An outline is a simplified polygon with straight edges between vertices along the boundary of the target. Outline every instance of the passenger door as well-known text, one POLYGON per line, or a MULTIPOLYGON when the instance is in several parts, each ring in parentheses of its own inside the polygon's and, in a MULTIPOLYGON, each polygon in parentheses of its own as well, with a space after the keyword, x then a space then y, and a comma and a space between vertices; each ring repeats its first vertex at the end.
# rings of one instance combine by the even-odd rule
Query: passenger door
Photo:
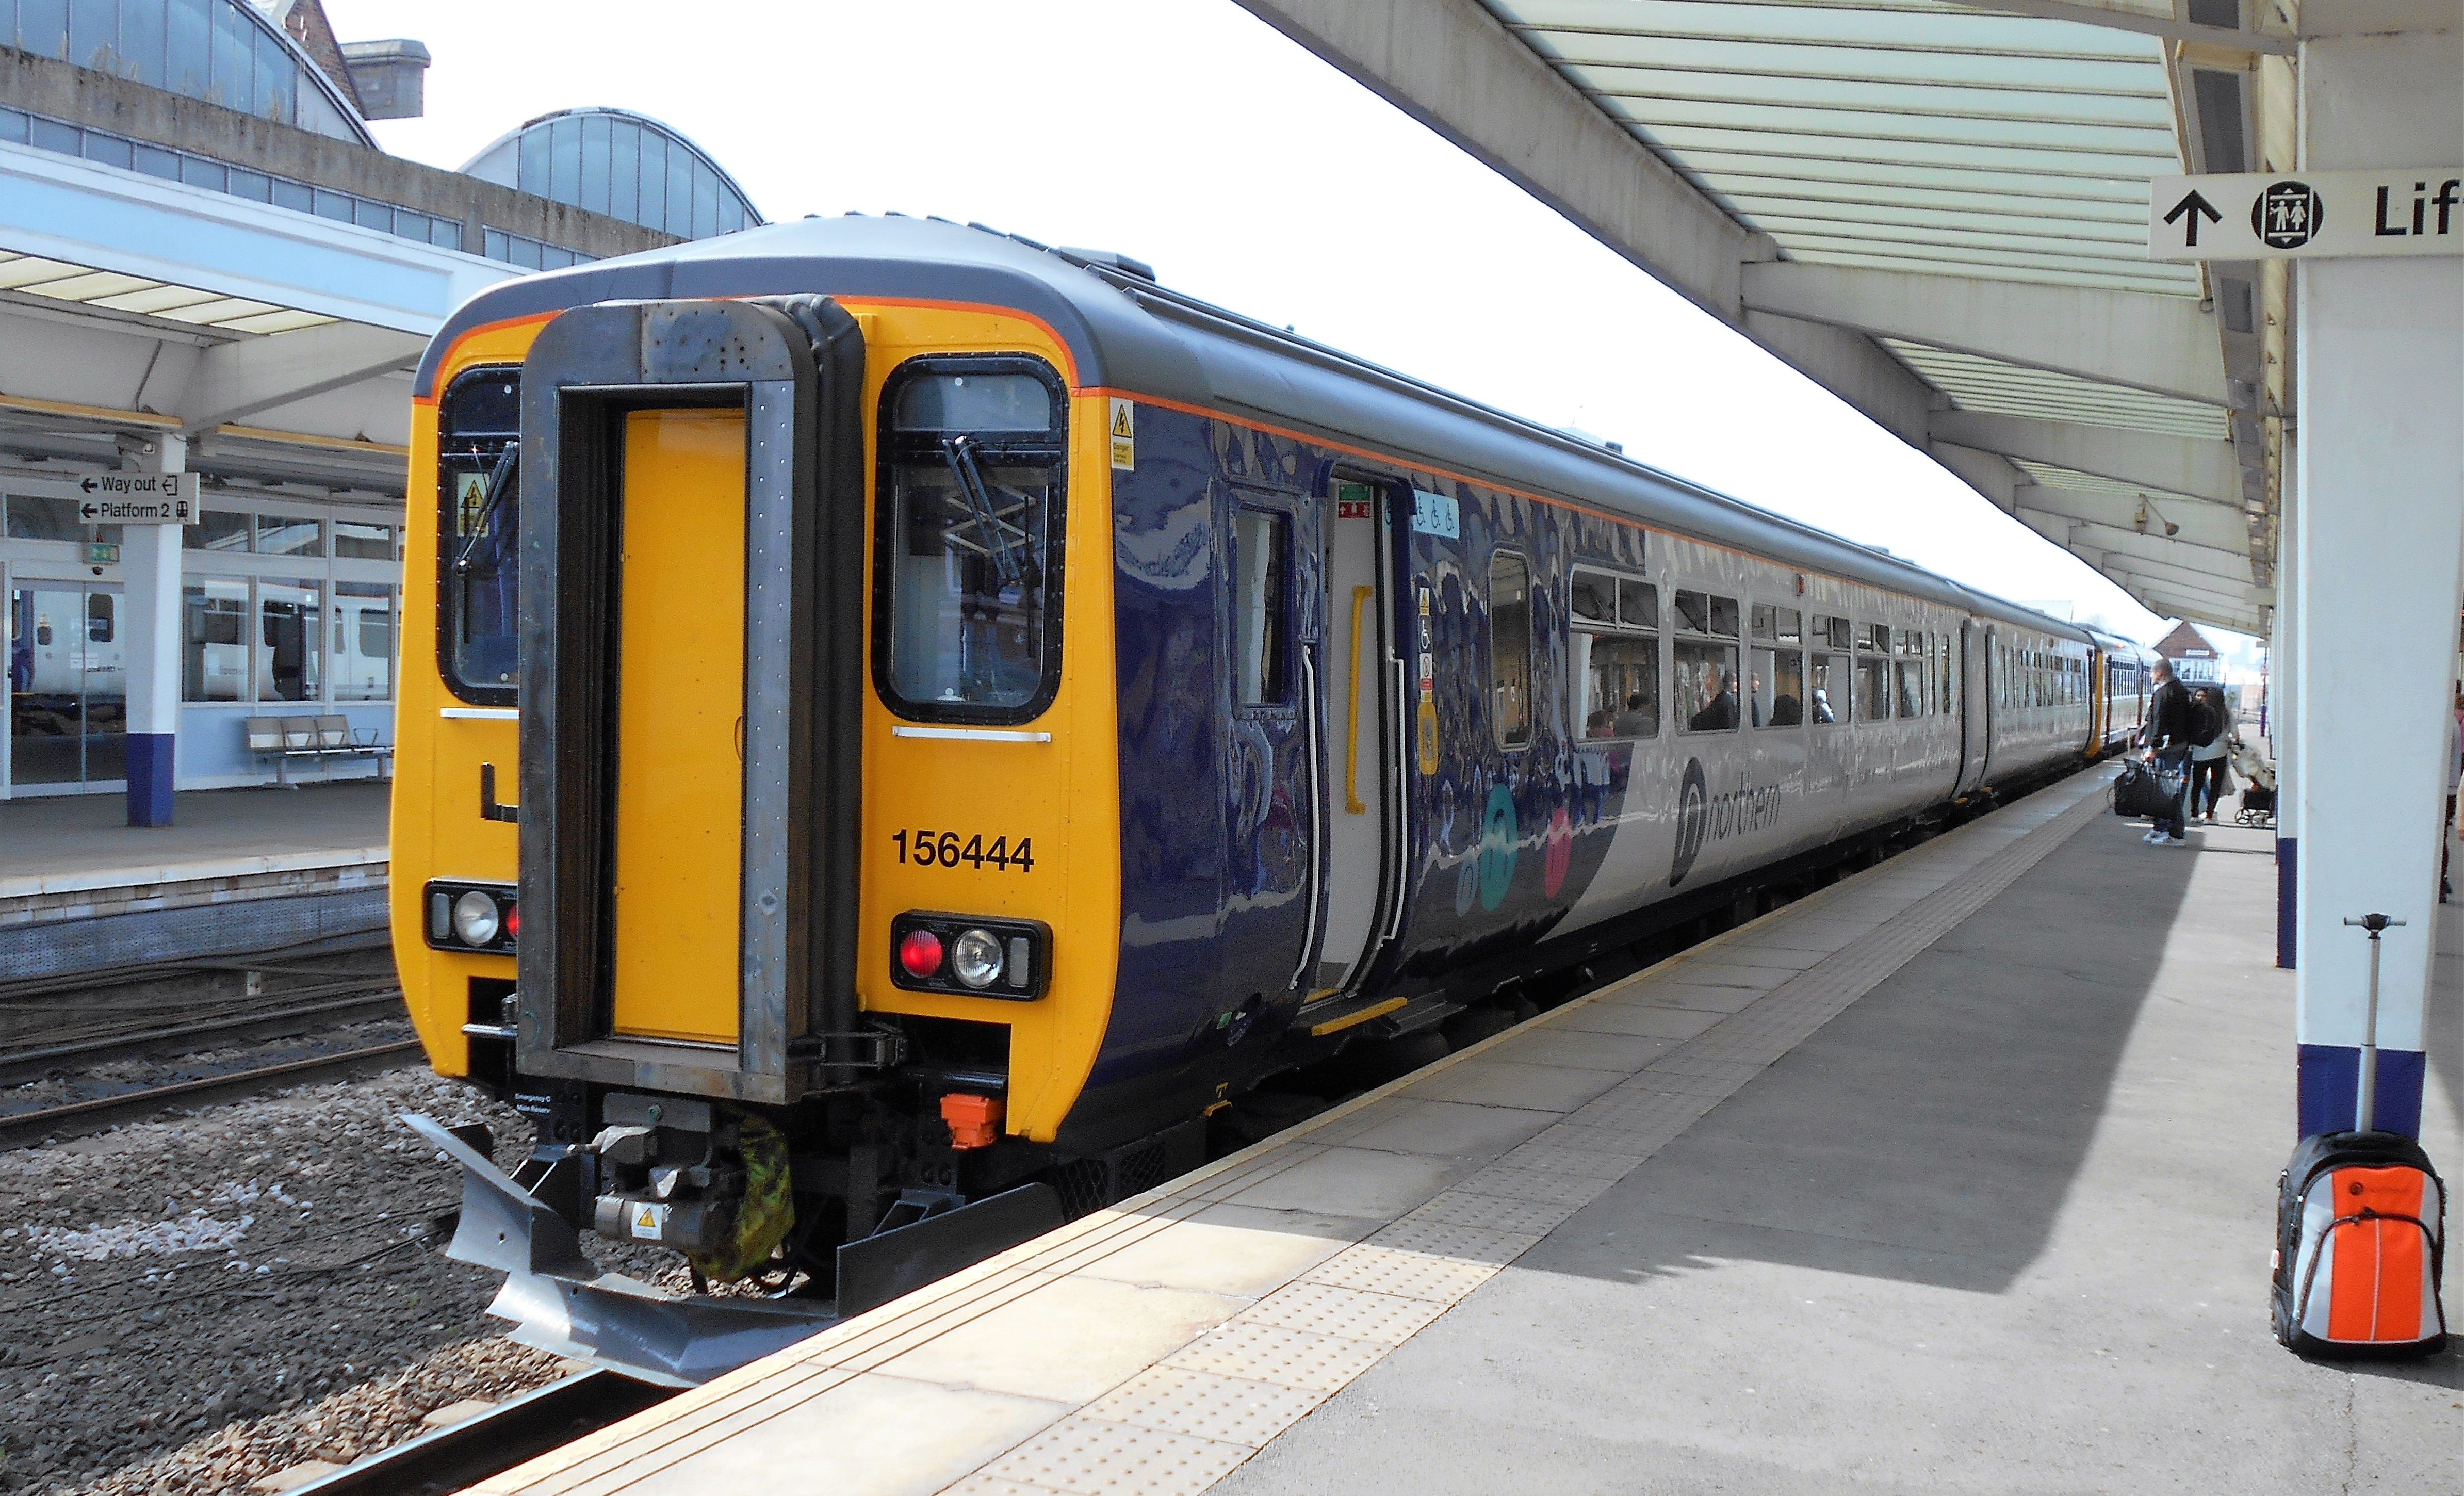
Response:
POLYGON ((1318 926, 1323 847, 1323 738, 1314 682, 1325 667, 1320 612, 1311 601, 1316 577, 1317 525, 1312 508, 1285 495, 1226 487, 1219 518, 1228 548, 1226 637, 1231 728, 1225 747, 1229 826, 1223 936, 1227 949, 1258 953, 1257 964, 1272 969, 1242 978, 1287 991, 1305 981, 1318 926))
POLYGON ((1327 736, 1322 782, 1327 831, 1322 867, 1323 933, 1306 989, 1313 1000, 1351 990, 1385 937, 1398 841, 1392 831, 1397 820, 1400 658, 1392 636, 1393 493, 1388 487, 1337 476, 1331 484, 1325 513, 1325 643, 1318 691, 1327 736))
POLYGON ((1955 793, 1967 793, 1985 785, 1990 776, 1994 715, 1991 710, 1993 636, 1991 630, 1963 620, 1960 636, 1959 685, 1962 756, 1961 768, 1955 793))

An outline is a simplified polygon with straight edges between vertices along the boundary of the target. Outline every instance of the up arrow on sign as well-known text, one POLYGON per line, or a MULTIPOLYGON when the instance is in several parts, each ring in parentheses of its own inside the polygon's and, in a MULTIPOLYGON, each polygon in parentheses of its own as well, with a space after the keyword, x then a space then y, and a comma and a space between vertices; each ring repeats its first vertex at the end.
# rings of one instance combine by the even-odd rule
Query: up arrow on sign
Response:
POLYGON ((2193 189, 2184 196, 2164 218, 2164 223, 2169 225, 2186 218, 2183 228, 2185 247, 2195 247, 2198 243, 2200 220, 2203 216, 2211 224, 2221 222, 2221 215, 2208 200, 2193 189))
POLYGON ((2464 167, 2308 172, 2287 175, 2245 174, 2156 178, 2151 184, 2148 215, 2150 259, 2181 261, 2313 257, 2362 257, 2464 253, 2464 167))

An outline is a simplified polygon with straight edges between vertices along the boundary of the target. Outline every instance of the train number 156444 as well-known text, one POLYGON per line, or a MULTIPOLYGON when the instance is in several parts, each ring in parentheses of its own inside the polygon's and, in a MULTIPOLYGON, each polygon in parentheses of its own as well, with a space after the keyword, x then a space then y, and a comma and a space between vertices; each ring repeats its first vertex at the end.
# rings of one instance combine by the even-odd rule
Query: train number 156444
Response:
POLYGON ((998 870, 1032 871, 1034 865, 1031 838, 1020 838, 1013 847, 1006 836, 996 837, 987 847, 982 834, 921 829, 894 831, 891 836, 900 862, 928 867, 957 868, 962 864, 979 869, 988 866, 998 870))

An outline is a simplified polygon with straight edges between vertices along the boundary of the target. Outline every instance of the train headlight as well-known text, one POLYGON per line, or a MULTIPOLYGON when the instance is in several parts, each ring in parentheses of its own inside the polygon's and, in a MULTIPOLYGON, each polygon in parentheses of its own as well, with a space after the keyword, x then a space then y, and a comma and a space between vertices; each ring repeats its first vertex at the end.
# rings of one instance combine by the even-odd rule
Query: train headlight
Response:
POLYGON ((919 928, 909 931, 898 944, 898 957, 900 964, 911 977, 920 979, 930 979, 940 971, 944 947, 939 936, 931 930, 919 928))
POLYGON ((492 943, 498 934, 500 923, 495 901, 489 893, 473 889, 461 894, 453 903, 452 923, 455 936, 465 944, 474 947, 483 947, 492 943))
POLYGON ((978 989, 989 987, 1001 977, 1004 962, 1001 940, 991 932, 978 928, 971 928, 960 933, 952 946, 951 964, 953 973, 966 987, 978 989))

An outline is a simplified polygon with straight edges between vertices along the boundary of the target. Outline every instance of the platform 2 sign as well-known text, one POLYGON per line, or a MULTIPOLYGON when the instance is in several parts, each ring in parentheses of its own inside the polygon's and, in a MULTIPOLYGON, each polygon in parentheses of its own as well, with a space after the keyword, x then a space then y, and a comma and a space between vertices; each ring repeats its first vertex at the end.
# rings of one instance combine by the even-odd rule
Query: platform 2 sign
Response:
POLYGON ((2379 170, 2335 170, 2286 175, 2248 174, 2158 177, 2151 184, 2148 216, 2150 259, 2174 261, 2464 254, 2464 167, 2407 167, 2379 170))
POLYGON ((197 481, 193 473, 154 474, 113 472, 85 475, 79 482, 79 517, 89 523, 190 524, 198 522, 197 481))

